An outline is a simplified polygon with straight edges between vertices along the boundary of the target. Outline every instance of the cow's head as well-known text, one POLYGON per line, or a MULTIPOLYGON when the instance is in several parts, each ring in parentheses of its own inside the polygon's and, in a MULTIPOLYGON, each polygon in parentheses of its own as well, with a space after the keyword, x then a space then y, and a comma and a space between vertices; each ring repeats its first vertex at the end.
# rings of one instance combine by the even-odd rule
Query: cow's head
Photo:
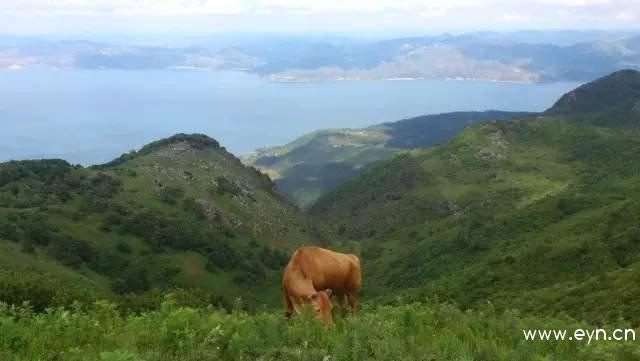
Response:
POLYGON ((322 291, 317 291, 309 297, 310 304, 311 304, 316 318, 320 320, 327 326, 333 325, 332 312, 332 308, 333 306, 330 298, 332 294, 332 289, 327 289, 322 291))

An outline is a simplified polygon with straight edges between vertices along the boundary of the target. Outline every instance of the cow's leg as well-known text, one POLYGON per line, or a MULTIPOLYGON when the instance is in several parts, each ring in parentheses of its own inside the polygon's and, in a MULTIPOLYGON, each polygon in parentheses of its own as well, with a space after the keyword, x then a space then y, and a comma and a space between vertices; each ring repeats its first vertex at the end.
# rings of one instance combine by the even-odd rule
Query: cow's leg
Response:
POLYGON ((336 296, 336 298, 340 305, 342 316, 344 317, 347 315, 348 311, 348 298, 346 293, 341 293, 336 296))
POLYGON ((285 316, 288 320, 290 318, 294 310, 294 308, 291 299, 285 290, 283 288, 283 296, 284 310, 285 316))
POLYGON ((358 297, 357 292, 348 292, 347 295, 348 300, 351 310, 352 313, 355 314, 357 313, 358 303, 358 297))

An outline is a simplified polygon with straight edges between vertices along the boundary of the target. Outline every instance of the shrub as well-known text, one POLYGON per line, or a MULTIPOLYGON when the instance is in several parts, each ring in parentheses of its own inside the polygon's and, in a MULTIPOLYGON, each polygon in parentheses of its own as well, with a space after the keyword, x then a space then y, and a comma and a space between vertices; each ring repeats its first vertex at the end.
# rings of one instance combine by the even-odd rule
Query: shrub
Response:
POLYGON ((231 306, 230 302, 222 296, 212 294, 204 290, 197 288, 176 288, 165 290, 155 288, 146 292, 125 294, 118 299, 118 306, 122 311, 127 312, 139 313, 149 311, 156 311, 161 309, 163 303, 169 299, 172 304, 179 307, 206 308, 213 306, 221 310, 230 310, 231 306))
POLYGON ((31 254, 35 253, 36 250, 34 245, 32 241, 28 240, 23 240, 21 248, 21 251, 25 253, 31 254))
POLYGON ((84 262, 91 262, 95 258, 96 252, 86 241, 79 240, 71 238, 55 238, 48 247, 48 255, 53 258, 61 262, 65 265, 72 267, 79 267, 84 262))
POLYGON ((217 177, 216 180, 215 194, 222 195, 228 194, 237 196, 241 194, 241 189, 231 181, 224 177, 217 177))
POLYGON ((53 227, 47 222, 42 214, 37 213, 27 218, 21 222, 20 226, 24 233, 25 238, 38 245, 48 245, 53 235, 53 227))
POLYGON ((6 221, 0 219, 0 239, 3 239, 12 241, 16 241, 20 240, 20 232, 17 226, 13 223, 6 221))
MULTIPOLYGON (((25 270, 18 272, 0 270, 0 302, 13 305, 21 305, 26 301, 36 311, 40 312, 49 307, 69 305, 76 301, 90 301, 96 298, 96 294, 90 291, 62 281, 47 274, 34 272, 25 270)), ((0 314, 0 321, 2 317, 0 314)))
POLYGON ((129 254, 132 252, 131 248, 128 243, 125 242, 121 240, 119 240, 116 245, 116 250, 119 252, 129 254))
POLYGON ((234 282, 241 284, 254 284, 262 282, 266 279, 266 272, 264 268, 261 263, 253 261, 243 264, 241 273, 233 278, 234 282))
POLYGON ((182 203, 183 207, 184 210, 193 215, 196 219, 197 220, 204 220, 206 219, 206 215, 203 208, 201 204, 199 204, 194 198, 188 197, 190 198, 185 198, 182 203))
POLYGON ((160 201, 168 204, 173 205, 177 204, 179 200, 184 197, 184 191, 182 188, 171 186, 166 186, 159 190, 158 195, 160 201))
POLYGON ((265 246, 261 250, 258 257, 261 263, 267 267, 271 269, 279 270, 288 263, 288 256, 283 250, 279 249, 274 249, 272 250, 265 246))

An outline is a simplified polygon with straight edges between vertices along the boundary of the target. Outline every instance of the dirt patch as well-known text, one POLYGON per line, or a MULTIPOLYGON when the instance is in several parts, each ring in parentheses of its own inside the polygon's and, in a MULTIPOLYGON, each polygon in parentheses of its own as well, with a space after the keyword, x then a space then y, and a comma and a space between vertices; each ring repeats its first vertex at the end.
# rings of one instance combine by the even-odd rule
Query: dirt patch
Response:
POLYGON ((501 129, 497 129, 486 136, 488 137, 490 144, 488 147, 483 148, 475 154, 476 159, 484 161, 495 160, 502 160, 506 159, 506 153, 509 147, 510 143, 501 129))
POLYGON ((274 248, 278 248, 283 246, 284 245, 284 241, 279 239, 274 239, 267 241, 267 244, 272 247, 274 248))
POLYGON ((192 278, 196 278, 200 277, 202 273, 198 264, 195 260, 191 259, 190 259, 185 262, 183 269, 184 274, 189 277, 192 278))

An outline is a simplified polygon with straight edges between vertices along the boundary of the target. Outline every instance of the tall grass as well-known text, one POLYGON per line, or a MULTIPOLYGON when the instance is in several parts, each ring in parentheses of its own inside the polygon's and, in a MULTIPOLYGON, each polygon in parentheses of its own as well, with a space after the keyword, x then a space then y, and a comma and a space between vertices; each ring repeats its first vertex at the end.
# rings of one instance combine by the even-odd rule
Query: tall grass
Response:
POLYGON ((415 304, 392 306, 365 306, 360 315, 337 319, 335 327, 326 330, 318 321, 302 316, 286 321, 280 312, 266 311, 249 314, 238 309, 229 313, 212 308, 177 307, 169 295, 159 310, 136 314, 122 314, 114 304, 102 300, 87 306, 77 304, 70 308, 49 309, 43 313, 35 313, 28 307, 0 306, 0 360, 103 360, 107 361, 142 360, 432 360, 635 360, 640 358, 640 347, 632 343, 596 342, 591 343, 572 341, 556 342, 524 341, 521 329, 542 328, 573 329, 591 326, 568 318, 537 318, 520 315, 515 312, 496 312, 490 305, 478 310, 464 312, 448 304, 415 304))

